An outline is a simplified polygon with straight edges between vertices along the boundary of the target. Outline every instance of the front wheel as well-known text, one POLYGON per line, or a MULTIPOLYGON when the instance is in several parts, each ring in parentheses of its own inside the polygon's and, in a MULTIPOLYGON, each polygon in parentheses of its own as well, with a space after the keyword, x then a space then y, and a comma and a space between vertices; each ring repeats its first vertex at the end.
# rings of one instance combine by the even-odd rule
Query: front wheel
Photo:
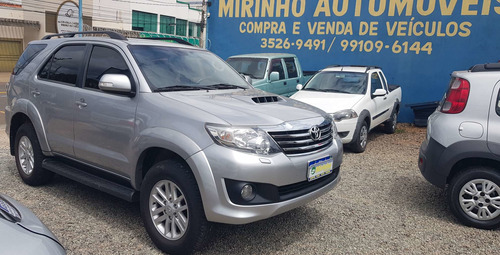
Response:
POLYGON ((452 212, 457 219, 465 225, 483 229, 493 229, 500 226, 500 173, 496 170, 490 167, 480 166, 475 167, 470 167, 453 178, 448 188, 447 198, 452 212))
POLYGON ((186 164, 172 160, 165 160, 154 165, 147 173, 141 188, 140 202, 141 216, 143 220, 147 231, 154 244, 160 249, 170 254, 187 254, 191 253, 196 249, 202 246, 208 232, 209 226, 205 216, 199 191, 193 175, 186 164))
POLYGON ((355 131, 353 139, 350 145, 351 150, 357 153, 360 153, 365 151, 367 145, 368 139, 368 126, 366 122, 367 121, 363 121, 359 127, 355 131))

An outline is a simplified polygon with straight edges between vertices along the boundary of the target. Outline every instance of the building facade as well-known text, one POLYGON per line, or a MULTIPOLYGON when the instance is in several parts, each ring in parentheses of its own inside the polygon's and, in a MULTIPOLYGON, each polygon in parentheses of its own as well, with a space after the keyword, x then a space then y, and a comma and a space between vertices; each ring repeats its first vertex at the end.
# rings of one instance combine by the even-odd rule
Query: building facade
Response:
MULTIPOLYGON (((159 37, 168 38, 173 37, 180 38, 196 45, 203 45, 203 17, 202 2, 170 0, 82 0, 82 9, 83 31, 115 30, 129 37, 159 37)), ((11 71, 23 50, 30 41, 39 39, 48 34, 78 31, 79 9, 79 0, 0 0, 0 71, 11 71)))

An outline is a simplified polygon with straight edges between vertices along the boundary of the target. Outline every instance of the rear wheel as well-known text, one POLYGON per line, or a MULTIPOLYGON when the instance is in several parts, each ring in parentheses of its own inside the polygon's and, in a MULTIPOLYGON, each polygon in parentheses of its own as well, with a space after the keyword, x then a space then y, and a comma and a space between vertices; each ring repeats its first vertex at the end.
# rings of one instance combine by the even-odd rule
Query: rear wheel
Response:
POLYGON ((452 179, 448 188, 447 198, 452 212, 459 221, 468 226, 484 229, 493 229, 500 226, 500 174, 492 168, 481 166, 471 167, 460 173, 452 179))
POLYGON ((154 165, 147 173, 141 188, 140 202, 141 214, 146 229, 151 239, 158 248, 170 254, 187 254, 192 252, 203 245, 209 229, 209 224, 206 219, 199 191, 194 177, 186 164, 172 160, 165 160, 154 165))
POLYGON ((23 181, 27 184, 33 186, 38 186, 46 183, 50 181, 54 174, 47 170, 42 168, 42 162, 44 157, 39 144, 37 136, 31 123, 24 123, 17 131, 15 139, 15 160, 18 171, 23 181))
POLYGON ((398 112, 396 111, 394 111, 391 116, 391 118, 387 120, 384 124, 384 129, 386 133, 391 134, 395 133, 395 132, 397 128, 397 122, 398 112))
POLYGON ((361 125, 357 128, 354 134, 353 140, 350 144, 350 146, 351 150, 357 153, 360 153, 365 151, 367 145, 368 139, 368 126, 366 122, 367 121, 363 121, 361 125))

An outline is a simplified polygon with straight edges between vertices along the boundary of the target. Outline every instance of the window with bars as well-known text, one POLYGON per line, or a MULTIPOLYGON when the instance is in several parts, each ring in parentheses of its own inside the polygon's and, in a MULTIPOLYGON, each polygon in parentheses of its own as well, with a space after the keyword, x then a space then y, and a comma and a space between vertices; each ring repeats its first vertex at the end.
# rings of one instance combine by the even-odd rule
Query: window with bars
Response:
POLYGON ((176 24, 176 35, 183 36, 187 36, 187 28, 188 24, 187 20, 177 19, 176 24))
POLYGON ((155 14, 143 12, 133 10, 132 13, 132 30, 144 31, 153 32, 157 32, 157 14, 155 14))
POLYGON ((161 15, 160 18, 160 33, 173 34, 175 34, 176 28, 176 21, 175 17, 165 16, 161 15))

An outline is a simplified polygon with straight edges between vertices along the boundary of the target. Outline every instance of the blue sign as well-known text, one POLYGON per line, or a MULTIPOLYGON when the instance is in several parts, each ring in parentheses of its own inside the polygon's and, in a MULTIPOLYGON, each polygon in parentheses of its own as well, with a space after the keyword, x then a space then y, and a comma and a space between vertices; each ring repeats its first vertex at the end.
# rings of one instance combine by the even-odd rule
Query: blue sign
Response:
POLYGON ((225 59, 231 55, 268 52, 277 53, 292 53, 297 55, 304 70, 318 70, 334 64, 347 65, 373 65, 382 67, 390 84, 401 85, 403 93, 403 98, 400 121, 413 122, 413 112, 405 105, 440 100, 447 88, 451 72, 455 70, 465 70, 475 64, 500 61, 500 0, 314 0, 219 0, 214 2, 209 9, 207 48, 225 59))

